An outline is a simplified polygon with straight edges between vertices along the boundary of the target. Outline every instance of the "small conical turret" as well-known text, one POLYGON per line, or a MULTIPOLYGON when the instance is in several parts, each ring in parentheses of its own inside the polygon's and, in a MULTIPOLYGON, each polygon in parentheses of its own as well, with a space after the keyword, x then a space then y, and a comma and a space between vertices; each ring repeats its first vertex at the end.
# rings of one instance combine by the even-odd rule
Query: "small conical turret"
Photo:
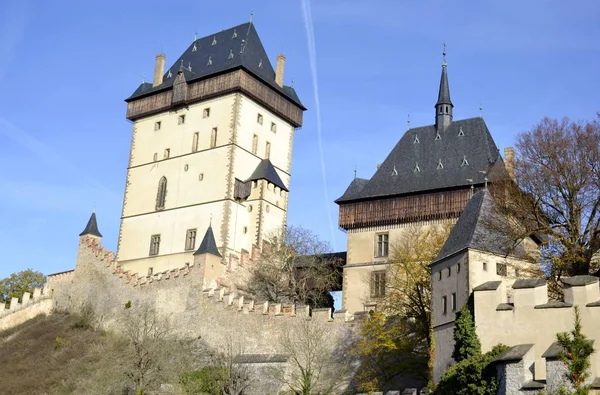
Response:
POLYGON ((445 43, 444 45, 442 71, 439 90, 438 99, 435 106, 436 112, 436 126, 438 131, 443 131, 451 124, 453 116, 453 105, 450 98, 449 87, 447 72, 446 54, 445 43))
POLYGON ((199 255, 208 253, 216 256, 221 258, 221 255, 218 250, 212 228, 213 227, 209 225, 209 226, 200 245, 198 249, 193 255, 199 255))
POLYGON ((97 221, 95 212, 93 212, 85 228, 81 234, 80 232, 80 236, 90 235, 98 237, 102 237, 102 236, 98 229, 97 221))

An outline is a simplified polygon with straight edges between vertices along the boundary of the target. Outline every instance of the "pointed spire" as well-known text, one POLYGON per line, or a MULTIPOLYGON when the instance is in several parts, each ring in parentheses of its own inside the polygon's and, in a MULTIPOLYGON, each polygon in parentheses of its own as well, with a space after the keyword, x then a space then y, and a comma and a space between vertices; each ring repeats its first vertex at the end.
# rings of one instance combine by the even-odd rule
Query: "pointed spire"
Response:
MULTIPOLYGON (((217 248, 215 239, 211 224, 210 224, 198 249, 193 255, 210 254, 214 255, 218 257, 222 257, 217 248)), ((212 217, 211 220, 212 222, 212 217)))
POLYGON ((451 98, 450 100, 449 86, 447 73, 446 50, 446 44, 444 43, 443 55, 442 70, 438 98, 436 106, 441 104, 448 105, 452 105, 451 98))
POLYGON ((99 237, 102 237, 101 233, 99 232, 97 222, 95 210, 94 210, 85 228, 82 233, 81 232, 79 236, 91 235, 99 237))

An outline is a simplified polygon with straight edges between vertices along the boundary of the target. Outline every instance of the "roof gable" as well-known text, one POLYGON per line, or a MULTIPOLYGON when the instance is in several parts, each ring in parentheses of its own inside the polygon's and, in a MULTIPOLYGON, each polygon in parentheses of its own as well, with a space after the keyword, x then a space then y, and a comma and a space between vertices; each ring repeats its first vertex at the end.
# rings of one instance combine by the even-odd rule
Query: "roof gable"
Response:
POLYGON ((502 255, 526 256, 526 252, 522 244, 515 245, 508 235, 499 229, 508 225, 496 208, 495 203, 489 191, 485 189, 474 194, 467 204, 441 250, 433 261, 432 265, 452 255, 469 248, 502 255))
POLYGON ((275 72, 252 21, 195 40, 184 52, 165 72, 162 84, 153 88, 151 83, 143 83, 127 100, 131 100, 153 92, 160 91, 172 87, 178 72, 182 70, 188 82, 204 78, 241 67, 252 73, 261 80, 290 99, 298 105, 302 107, 300 100, 292 87, 279 87, 275 81, 275 72))
POLYGON ((288 192, 287 188, 279 176, 276 170, 269 159, 263 159, 259 164, 250 177, 245 181, 255 181, 263 179, 271 183, 285 191, 288 192))
POLYGON ((338 202, 406 194, 449 188, 464 187, 485 182, 485 174, 500 157, 498 149, 483 119, 478 117, 452 122, 446 130, 438 132, 434 125, 408 129, 369 181, 365 184, 360 193, 347 197, 342 195, 338 202))

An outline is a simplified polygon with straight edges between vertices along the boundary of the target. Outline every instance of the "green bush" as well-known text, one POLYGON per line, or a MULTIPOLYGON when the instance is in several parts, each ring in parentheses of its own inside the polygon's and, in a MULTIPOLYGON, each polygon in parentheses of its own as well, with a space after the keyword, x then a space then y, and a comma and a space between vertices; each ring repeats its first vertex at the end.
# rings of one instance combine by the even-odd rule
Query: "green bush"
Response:
POLYGON ((198 395, 220 394, 227 377, 227 371, 223 368, 213 367, 205 367, 198 371, 182 373, 180 376, 180 383, 185 394, 193 395, 192 394, 198 395))
POLYGON ((448 368, 443 375, 434 393, 434 394, 473 395, 496 395, 498 387, 495 376, 496 376, 495 368, 491 361, 495 359, 501 353, 509 348, 503 345, 497 345, 489 352, 485 354, 476 354, 448 368))
POLYGON ((90 329, 94 326, 96 319, 95 311, 91 303, 86 303, 81 306, 78 312, 72 315, 72 328, 81 329, 90 329))
POLYGON ((64 338, 60 337, 56 337, 54 341, 54 349, 57 350, 61 349, 70 345, 71 343, 70 341, 64 338))
POLYGON ((131 301, 127 301, 125 304, 125 308, 128 309, 132 307, 132 303, 131 301))

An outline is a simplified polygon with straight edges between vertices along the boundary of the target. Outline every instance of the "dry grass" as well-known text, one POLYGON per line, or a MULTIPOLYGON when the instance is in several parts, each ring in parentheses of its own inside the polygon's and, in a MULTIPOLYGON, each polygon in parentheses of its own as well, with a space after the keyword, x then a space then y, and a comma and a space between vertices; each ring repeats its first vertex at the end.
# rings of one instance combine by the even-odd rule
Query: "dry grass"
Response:
POLYGON ((100 331, 78 329, 74 327, 74 317, 62 314, 56 314, 49 316, 40 316, 18 327, 0 333, 0 393, 13 395, 26 394, 35 394, 74 393, 81 378, 93 370, 102 357, 100 349, 112 346, 116 339, 100 331))

